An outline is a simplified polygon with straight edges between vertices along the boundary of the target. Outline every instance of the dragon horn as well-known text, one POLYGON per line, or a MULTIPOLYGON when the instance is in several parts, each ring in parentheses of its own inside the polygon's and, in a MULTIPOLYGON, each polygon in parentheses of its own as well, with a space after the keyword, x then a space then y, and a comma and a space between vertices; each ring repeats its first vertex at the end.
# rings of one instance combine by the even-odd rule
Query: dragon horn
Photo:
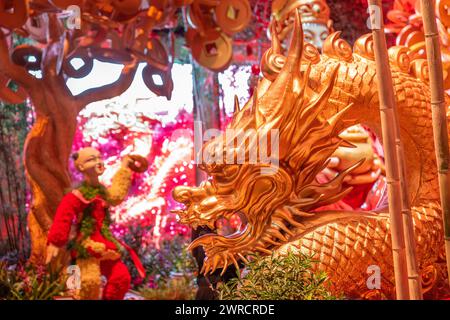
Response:
POLYGON ((234 100, 234 115, 238 115, 236 114, 241 110, 240 108, 239 99, 237 95, 235 95, 234 100))
MULTIPOLYGON (((294 27, 291 41, 286 61, 283 67, 278 76, 274 81, 270 89, 273 89, 273 91, 277 91, 283 88, 289 87, 292 81, 293 89, 296 94, 299 94, 298 90, 300 89, 300 80, 298 75, 300 71, 301 60, 303 51, 303 30, 300 15, 296 9, 295 11, 295 16, 294 27)), ((280 100, 284 100, 281 96, 280 100)))
POLYGON ((281 54, 282 50, 281 49, 281 43, 276 30, 276 23, 274 20, 270 27, 271 39, 272 40, 271 43, 272 53, 279 54, 281 54))
POLYGON ((296 10, 295 12, 295 20, 291 43, 286 60, 281 70, 257 104, 256 117, 258 127, 264 123, 277 119, 288 118, 289 114, 292 110, 294 105, 302 90, 302 80, 299 75, 302 55, 303 51, 303 32, 300 15, 296 10), (284 117, 280 115, 284 113, 284 117))
POLYGON ((283 69, 289 69, 290 63, 295 68, 296 74, 298 71, 300 66, 303 49, 303 26, 302 28, 300 13, 295 9, 295 18, 293 35, 292 37, 287 59, 286 64, 283 69))

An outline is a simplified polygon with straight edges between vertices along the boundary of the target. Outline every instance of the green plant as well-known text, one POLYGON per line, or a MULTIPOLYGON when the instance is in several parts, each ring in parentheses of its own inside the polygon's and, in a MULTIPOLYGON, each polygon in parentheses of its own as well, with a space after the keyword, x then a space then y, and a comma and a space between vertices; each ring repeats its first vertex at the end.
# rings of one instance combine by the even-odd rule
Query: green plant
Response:
POLYGON ((53 272, 42 267, 22 266, 23 265, 9 267, 6 263, 0 262, 0 300, 49 300, 56 296, 61 295, 65 289, 65 280, 60 276, 60 272, 53 272))
POLYGON ((123 258, 131 272, 132 278, 139 281, 133 281, 133 289, 139 290, 143 286, 154 288, 161 287, 165 284, 167 284, 174 274, 180 274, 187 275, 194 280, 194 274, 198 268, 195 260, 187 249, 187 244, 185 238, 177 236, 172 239, 163 240, 158 249, 155 245, 141 246, 139 248, 139 243, 142 243, 141 231, 139 228, 135 228, 125 236, 124 241, 137 252, 146 271, 146 279, 140 280, 134 267, 132 262, 127 255, 123 258))
MULTIPOLYGON (((0 101, 0 222, 0 257, 7 255, 12 258, 11 253, 18 258, 25 259, 29 256, 30 247, 29 236, 27 229, 27 206, 29 189, 26 183, 24 165, 22 160, 23 156, 23 147, 28 133, 33 122, 33 114, 31 106, 28 102, 17 104, 9 104, 0 101)), ((13 33, 12 40, 15 46, 25 44, 29 41, 13 33)), ((17 90, 17 83, 11 81, 7 86, 13 90, 17 90)))
POLYGON ((156 277, 160 278, 163 283, 169 279, 173 273, 193 273, 197 270, 197 266, 195 260, 187 249, 187 245, 185 239, 181 237, 176 237, 171 240, 163 240, 159 249, 155 248, 143 255, 145 260, 148 273, 156 277))
MULTIPOLYGON (((142 247, 137 250, 147 274, 146 279, 142 280, 135 277, 133 283, 135 290, 147 300, 187 300, 194 299, 196 290, 195 277, 198 268, 194 259, 188 250, 186 241, 183 237, 177 236, 172 239, 163 240, 158 248, 155 246, 142 247)), ((137 229, 126 238, 128 243, 134 247, 139 241, 141 231, 137 229)), ((134 275, 134 270, 132 269, 132 275, 134 275)))
POLYGON ((312 257, 297 253, 288 252, 286 256, 278 256, 262 257, 258 255, 254 255, 246 267, 245 275, 238 273, 238 277, 231 280, 225 284, 221 283, 217 288, 220 300, 239 300, 243 299, 248 300, 333 300, 338 299, 329 292, 327 275, 324 273, 312 271, 313 263, 317 262, 312 257))

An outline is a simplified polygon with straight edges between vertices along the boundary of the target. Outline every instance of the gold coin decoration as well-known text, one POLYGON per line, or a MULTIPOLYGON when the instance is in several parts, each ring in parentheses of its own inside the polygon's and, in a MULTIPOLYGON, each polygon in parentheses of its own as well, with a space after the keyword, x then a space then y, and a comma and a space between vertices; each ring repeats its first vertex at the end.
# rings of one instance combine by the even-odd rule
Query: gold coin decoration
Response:
POLYGON ((242 31, 249 25, 252 17, 252 10, 249 0, 194 0, 191 5, 187 8, 187 19, 189 27, 186 33, 186 40, 192 51, 192 55, 199 64, 213 71, 224 71, 231 63, 233 56, 232 40, 230 36, 242 31))
POLYGON ((193 43, 191 43, 192 54, 195 59, 203 66, 214 71, 222 71, 228 67, 231 62, 233 56, 232 41, 225 33, 214 30, 209 30, 203 35, 198 32, 193 36, 193 43))
POLYGON ((243 31, 247 27, 250 22, 252 17, 252 13, 251 6, 248 0, 224 0, 216 7, 215 11, 217 24, 226 34, 232 35, 239 32, 243 31))

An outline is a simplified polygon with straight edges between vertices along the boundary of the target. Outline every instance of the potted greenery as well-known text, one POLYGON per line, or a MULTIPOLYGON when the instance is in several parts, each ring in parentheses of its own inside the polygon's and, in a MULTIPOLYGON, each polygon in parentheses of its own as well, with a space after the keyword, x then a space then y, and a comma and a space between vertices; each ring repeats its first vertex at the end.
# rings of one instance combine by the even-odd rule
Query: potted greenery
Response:
POLYGON ((338 298, 330 294, 328 279, 327 275, 322 272, 314 272, 312 268, 314 261, 311 257, 298 253, 289 252, 285 255, 263 257, 256 255, 252 256, 244 271, 226 284, 222 283, 218 286, 218 295, 221 300, 334 300, 338 298))

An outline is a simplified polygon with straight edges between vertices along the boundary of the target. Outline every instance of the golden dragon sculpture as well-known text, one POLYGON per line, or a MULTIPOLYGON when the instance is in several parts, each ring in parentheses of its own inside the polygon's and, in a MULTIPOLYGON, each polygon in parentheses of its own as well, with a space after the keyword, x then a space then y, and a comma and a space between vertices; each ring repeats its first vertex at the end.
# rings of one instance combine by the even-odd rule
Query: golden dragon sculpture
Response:
MULTIPOLYGON (((245 228, 230 236, 207 234, 193 241, 189 248, 203 247, 206 253, 202 273, 207 274, 241 260, 247 262, 249 254, 259 252, 265 255, 292 250, 314 255, 318 262, 315 268, 326 272, 330 278, 332 291, 353 298, 369 298, 375 295, 390 298, 395 298, 389 215, 385 207, 372 212, 352 211, 322 211, 318 209, 342 199, 352 188, 343 186, 344 177, 361 164, 356 163, 340 173, 336 178, 326 183, 317 182, 316 177, 327 165, 330 157, 339 147, 352 145, 338 136, 343 130, 357 123, 365 124, 381 136, 379 104, 372 36, 367 34, 357 40, 353 48, 335 32, 326 39, 321 55, 313 45, 304 43, 300 16, 296 13, 294 32, 287 56, 283 56, 275 28, 272 28, 272 45, 262 58, 263 75, 251 100, 241 109, 236 101, 236 113, 228 129, 234 129, 235 134, 224 134, 206 143, 202 151, 216 160, 218 155, 232 154, 234 161, 240 152, 246 151, 246 160, 243 164, 224 163, 220 161, 202 163, 201 167, 211 177, 198 187, 177 187, 173 192, 174 199, 186 206, 177 212, 181 221, 195 228, 203 224, 212 228, 217 220, 239 212, 248 219, 245 228), (277 157, 279 164, 251 163, 249 155, 259 144, 250 138, 241 143, 237 135, 253 131, 266 136, 274 129, 278 132, 278 154, 269 153, 269 157, 277 157), (366 287, 367 270, 370 265, 380 266, 381 274, 381 289, 373 292, 366 287), (273 168, 271 175, 261 170, 273 168)), ((434 284, 436 276, 435 263, 443 253, 443 233, 433 140, 427 65, 424 59, 410 60, 407 47, 391 47, 389 51, 406 159, 408 191, 411 200, 417 246, 418 261, 428 290, 434 284)))

